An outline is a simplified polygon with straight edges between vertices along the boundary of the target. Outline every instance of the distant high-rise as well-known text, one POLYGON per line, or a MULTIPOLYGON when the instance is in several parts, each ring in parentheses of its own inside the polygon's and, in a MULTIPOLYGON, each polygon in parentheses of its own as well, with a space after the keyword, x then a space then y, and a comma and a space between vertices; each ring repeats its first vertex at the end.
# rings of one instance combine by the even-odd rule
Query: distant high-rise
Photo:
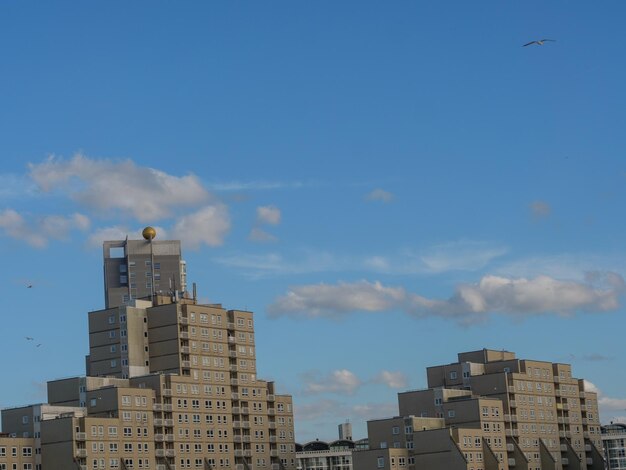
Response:
POLYGON ((342 423, 338 425, 338 431, 339 439, 352 440, 352 427, 351 422, 347 421, 344 423, 342 423))
POLYGON ((130 301, 137 299, 151 299, 155 293, 167 294, 186 291, 186 262, 182 260, 180 241, 174 240, 154 240, 156 232, 148 226, 143 232, 144 240, 133 240, 105 241, 103 245, 105 307, 110 308, 122 305, 128 305, 130 301))

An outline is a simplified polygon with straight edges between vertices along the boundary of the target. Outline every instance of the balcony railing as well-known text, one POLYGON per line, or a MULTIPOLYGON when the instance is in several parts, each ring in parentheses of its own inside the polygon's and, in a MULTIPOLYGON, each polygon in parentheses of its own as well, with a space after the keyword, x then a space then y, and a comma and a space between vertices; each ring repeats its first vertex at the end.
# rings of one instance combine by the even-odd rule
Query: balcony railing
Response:
POLYGON ((172 389, 163 389, 162 391, 162 395, 164 396, 171 397, 172 395, 172 389))
POLYGON ((172 434, 166 434, 165 437, 165 441, 168 442, 174 442, 174 435, 172 434))
POLYGON ((85 441, 86 439, 86 433, 82 432, 79 432, 75 434, 75 437, 76 441, 85 441))
POLYGON ((87 456, 87 450, 85 449, 76 449, 75 456, 81 458, 86 458, 87 456))

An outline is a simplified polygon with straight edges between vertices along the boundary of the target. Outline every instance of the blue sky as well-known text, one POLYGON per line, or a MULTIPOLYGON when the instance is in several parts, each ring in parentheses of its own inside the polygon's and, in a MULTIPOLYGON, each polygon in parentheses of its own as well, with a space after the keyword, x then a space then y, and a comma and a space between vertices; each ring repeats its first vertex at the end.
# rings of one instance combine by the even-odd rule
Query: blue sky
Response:
POLYGON ((276 380, 279 391, 295 396, 297 441, 335 438, 338 423, 350 418, 356 438, 365 437, 365 420, 396 414, 396 392, 425 386, 425 366, 455 361, 457 352, 486 347, 516 351, 519 357, 568 362, 600 390, 603 421, 626 416, 626 392, 623 365, 626 163, 624 2, 351 2, 50 2, 43 4, 9 1, 0 4, 0 227, 3 303, 0 351, 4 371, 17 378, 0 393, 0 407, 43 401, 45 380, 82 374, 88 346, 86 313, 103 307, 101 240, 138 234, 148 224, 158 227, 159 236, 181 238, 191 280, 197 283, 201 299, 255 311, 260 377, 276 380), (542 37, 557 40, 541 46, 520 47, 542 37))

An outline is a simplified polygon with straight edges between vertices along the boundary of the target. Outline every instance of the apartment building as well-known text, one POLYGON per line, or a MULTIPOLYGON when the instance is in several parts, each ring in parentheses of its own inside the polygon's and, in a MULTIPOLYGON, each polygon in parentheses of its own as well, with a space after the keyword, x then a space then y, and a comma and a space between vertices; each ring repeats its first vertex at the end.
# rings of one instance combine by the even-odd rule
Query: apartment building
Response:
POLYGON ((517 359, 513 352, 484 349, 458 354, 458 362, 427 368, 428 389, 398 393, 399 417, 368 422, 370 451, 355 456, 355 467, 358 461, 360 470, 396 468, 400 469, 437 468, 472 470, 537 470, 604 469, 597 399, 597 395, 585 389, 584 380, 572 377, 571 365, 541 361, 517 359), (416 416, 426 421, 415 423, 416 416))
POLYGON ((428 387, 443 387, 469 390, 476 395, 496 398, 502 401, 505 412, 507 444, 517 444, 522 448, 530 470, 538 470, 542 468, 566 468, 599 469, 603 468, 601 449, 602 445, 597 398, 597 394, 585 389, 584 380, 572 376, 571 365, 538 360, 517 359, 513 352, 483 349, 478 351, 458 353, 458 362, 427 368, 428 387))
MULTIPOLYGON (((74 406, 56 406, 48 404, 35 404, 22 407, 17 407, 3 410, 1 418, 2 428, 5 432, 10 432, 11 436, 29 439, 29 444, 24 447, 32 447, 32 461, 34 470, 41 469, 42 459, 42 443, 41 436, 42 428, 45 422, 70 414, 75 414, 81 416, 84 414, 84 409, 74 406)), ((24 453, 30 457, 30 451, 24 453)), ((31 463, 30 459, 23 463, 31 463)))
POLYGON ((29 420, 21 422, 22 411, 3 410, 3 429, 16 435, 37 436, 41 464, 34 470, 134 468, 165 470, 199 468, 291 470, 296 467, 292 396, 276 393, 274 383, 257 378, 256 349, 253 312, 238 310, 227 310, 218 304, 202 305, 192 296, 177 289, 163 293, 154 290, 143 299, 136 299, 133 290, 128 298, 119 296, 120 277, 141 260, 153 270, 164 269, 166 260, 172 270, 180 263, 179 242, 155 242, 153 232, 147 241, 123 241, 105 242, 105 292, 107 309, 89 312, 89 354, 86 358, 87 375, 48 382, 49 402, 61 410, 53 419, 43 421, 36 432, 29 420), (117 257, 115 249, 122 249, 123 256, 117 257))
POLYGON ((11 437, 5 434, 0 434, 0 470, 35 470, 36 466, 35 457, 35 446, 33 438, 11 437))

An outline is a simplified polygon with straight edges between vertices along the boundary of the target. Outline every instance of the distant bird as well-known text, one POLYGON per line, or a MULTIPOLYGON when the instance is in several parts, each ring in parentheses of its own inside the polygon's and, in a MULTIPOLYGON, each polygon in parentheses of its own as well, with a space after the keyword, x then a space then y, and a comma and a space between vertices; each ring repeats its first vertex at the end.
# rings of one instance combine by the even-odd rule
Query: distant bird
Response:
POLYGON ((27 286, 28 290, 29 289, 33 288, 33 286, 34 285, 30 284, 28 285, 27 286))
POLYGON ((29 336, 25 337, 25 339, 29 341, 33 341, 35 339, 32 337, 27 337, 29 336))
POLYGON ((556 42, 556 40, 550 39, 542 39, 538 40, 535 40, 523 45, 522 47, 524 47, 535 44, 540 46, 544 45, 545 42, 556 42))
POLYGON ((43 345, 40 343, 35 346, 38 348, 43 345))

